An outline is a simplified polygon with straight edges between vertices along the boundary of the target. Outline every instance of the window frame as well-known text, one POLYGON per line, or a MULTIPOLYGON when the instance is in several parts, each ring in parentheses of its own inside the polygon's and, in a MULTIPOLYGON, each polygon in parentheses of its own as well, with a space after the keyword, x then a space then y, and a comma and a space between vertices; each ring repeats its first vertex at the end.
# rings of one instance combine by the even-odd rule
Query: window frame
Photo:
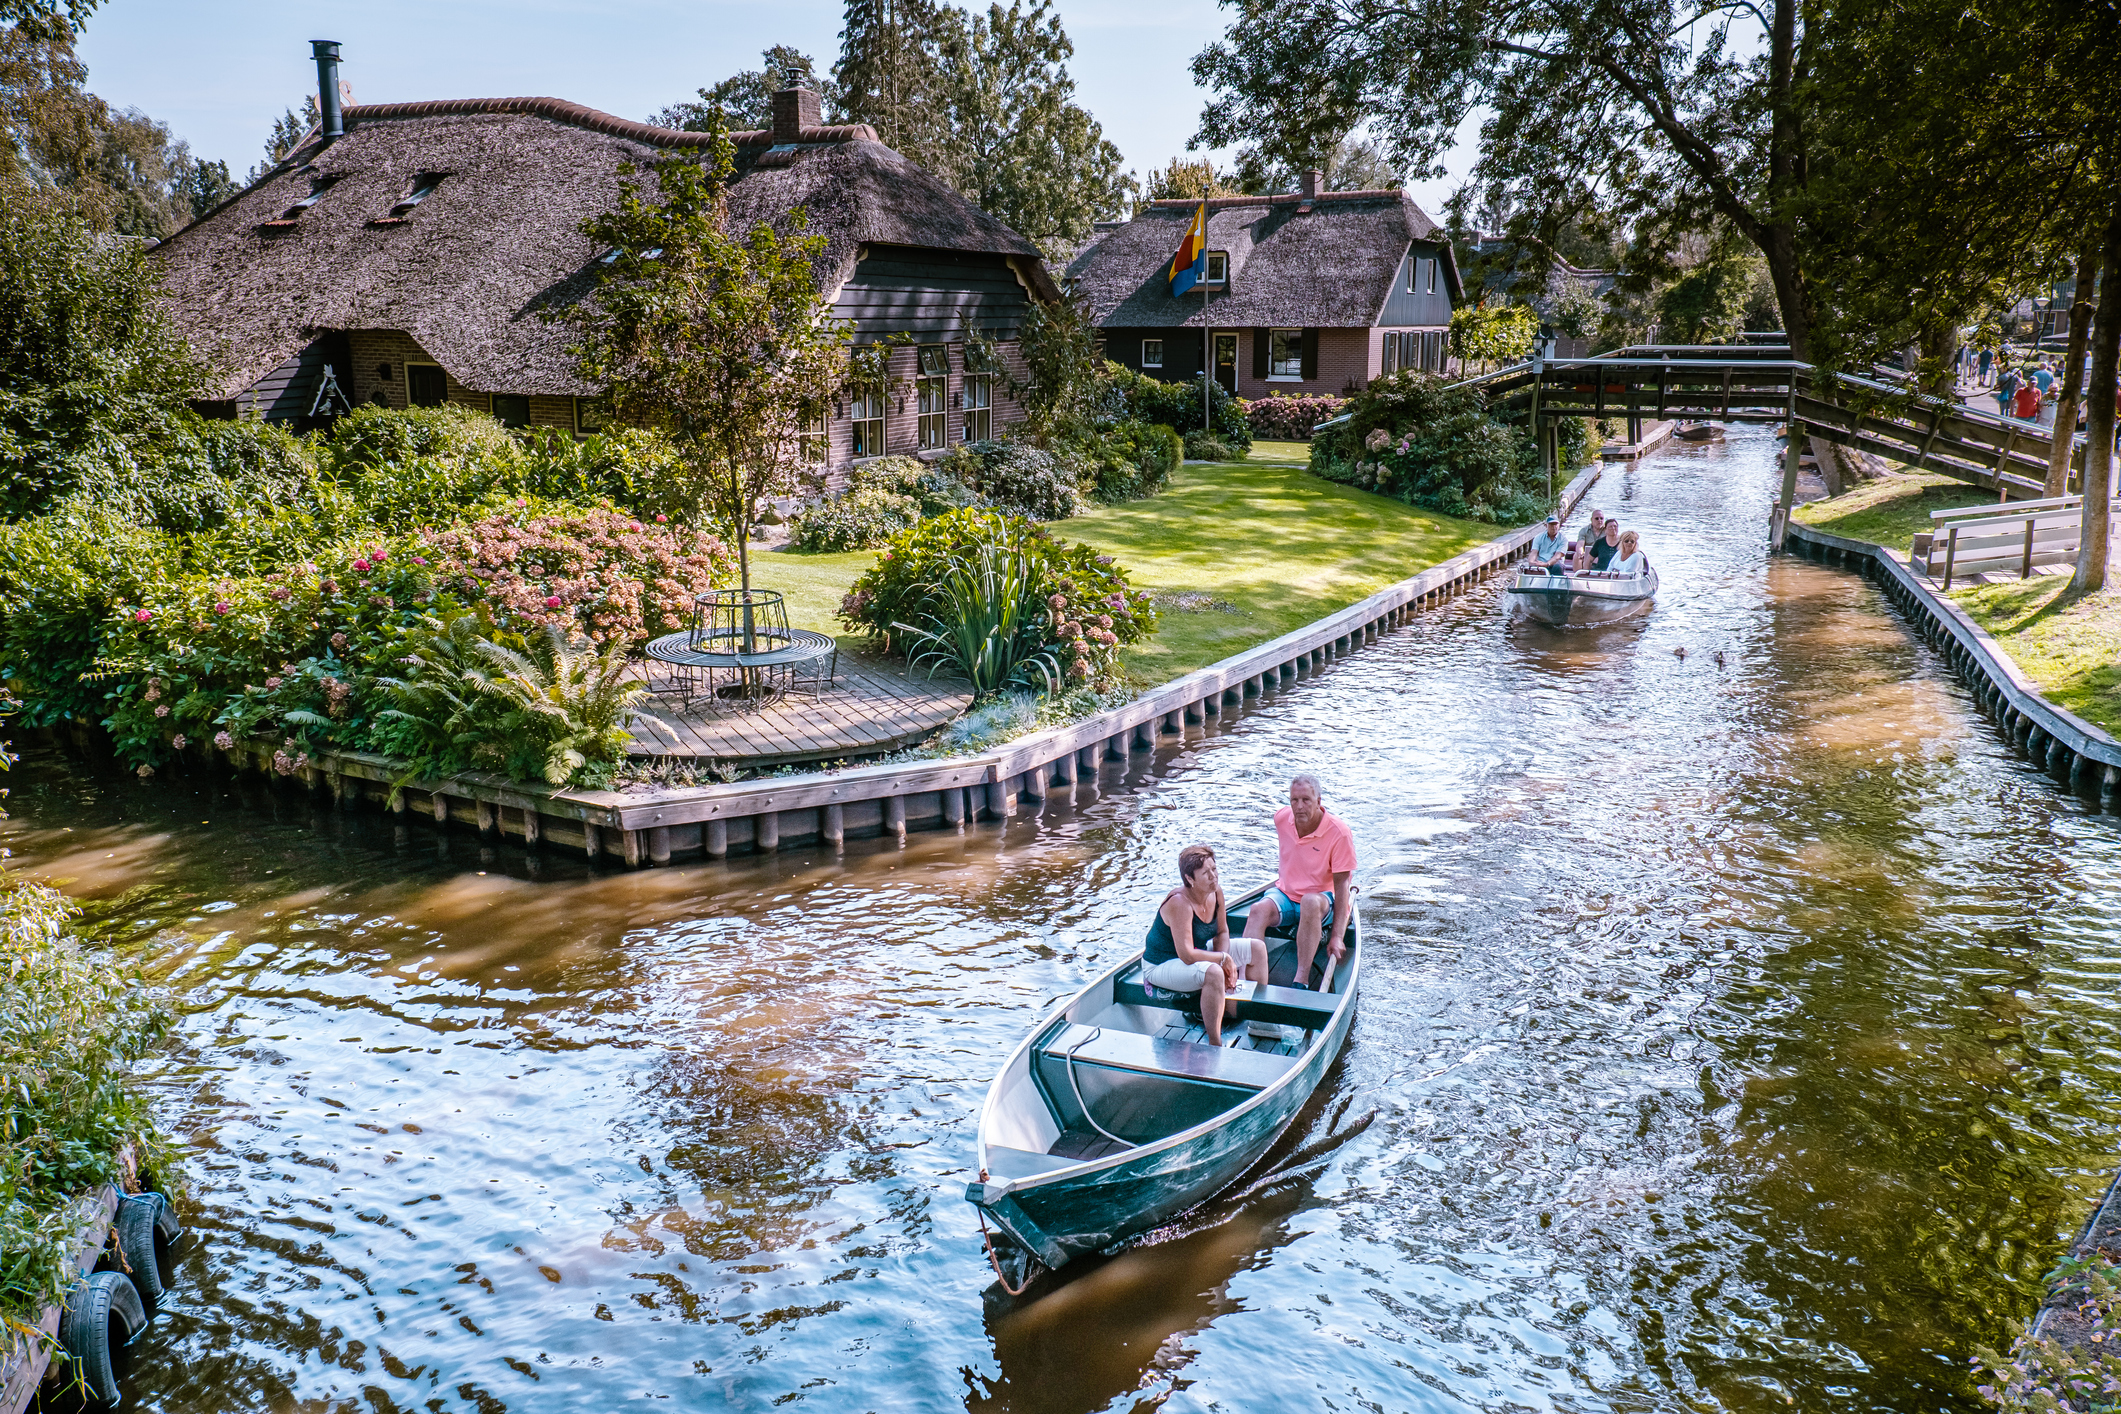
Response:
POLYGON ((1224 250, 1208 250, 1206 256, 1203 283, 1212 286, 1227 287, 1229 283, 1229 261, 1228 252, 1224 250), (1216 274, 1219 266, 1221 273, 1216 274))
POLYGON ((993 374, 968 374, 964 384, 964 408, 961 438, 964 442, 989 441, 992 435, 992 400, 993 374))
POLYGON ((1430 295, 1437 294, 1439 258, 1430 256, 1425 262, 1427 267, 1424 293, 1430 295))
POLYGON ((1269 328, 1267 332, 1268 345, 1267 382, 1302 382, 1302 328, 1269 328), (1294 369, 1290 372, 1279 372, 1280 368, 1294 369), (1278 352, 1287 357, 1277 357, 1278 352))
POLYGON ((406 408, 410 409, 416 407, 434 407, 445 406, 450 402, 447 372, 441 365, 430 360, 404 360, 406 408), (414 387, 416 380, 413 372, 432 368, 440 378, 441 394, 439 401, 431 403, 416 402, 414 387))
POLYGON ((1152 339, 1145 338, 1142 342, 1141 365, 1144 369, 1155 368, 1160 370, 1163 366, 1163 342, 1162 338, 1152 339))
POLYGON ((851 459, 862 460, 887 455, 886 398, 882 391, 850 392, 848 401, 851 459))
POLYGON ((1422 257, 1410 252, 1407 264, 1407 279, 1405 293, 1412 294, 1420 294, 1422 257))
POLYGON ((917 449, 924 451, 944 449, 948 444, 949 383, 947 347, 943 345, 920 345, 916 354, 916 383, 917 449))
POLYGON ((579 395, 572 398, 574 429, 576 436, 594 435, 607 430, 609 423, 608 417, 595 411, 595 404, 600 400, 579 395))
POLYGON ((830 429, 828 413, 821 411, 816 417, 800 424, 797 433, 799 459, 807 465, 825 465, 829 463, 830 451, 830 429))
MULTIPOLYGON (((512 430, 520 428, 526 429, 531 426, 531 399, 529 395, 498 393, 488 393, 489 414, 504 427, 512 430), (521 403, 521 421, 512 422, 503 417, 499 406, 503 399, 521 403)), ((445 374, 445 402, 446 398, 446 378, 445 374)))

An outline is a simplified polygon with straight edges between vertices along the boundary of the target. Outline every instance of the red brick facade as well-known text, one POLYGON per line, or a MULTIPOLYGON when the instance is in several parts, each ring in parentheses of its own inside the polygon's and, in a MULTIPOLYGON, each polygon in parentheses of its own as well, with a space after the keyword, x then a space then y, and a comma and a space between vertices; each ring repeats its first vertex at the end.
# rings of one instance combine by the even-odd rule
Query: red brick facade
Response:
MULTIPOLYGON (((377 402, 399 410, 409 406, 407 364, 441 365, 402 330, 353 330, 348 333, 353 368, 340 378, 340 384, 355 406, 377 402)), ((530 425, 576 431, 576 399, 563 396, 533 395, 528 398, 530 425)), ((448 402, 491 414, 493 393, 508 393, 508 389, 475 390, 466 387, 444 369, 448 402)))

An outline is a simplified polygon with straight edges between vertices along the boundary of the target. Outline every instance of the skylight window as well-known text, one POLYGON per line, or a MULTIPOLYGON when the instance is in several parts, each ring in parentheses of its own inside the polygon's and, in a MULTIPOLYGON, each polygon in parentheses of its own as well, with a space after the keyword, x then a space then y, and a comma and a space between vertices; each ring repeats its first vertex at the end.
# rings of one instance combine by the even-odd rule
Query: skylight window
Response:
POLYGON ((386 215, 376 219, 372 224, 397 224, 406 221, 416 207, 436 190, 447 174, 430 172, 418 174, 407 196, 394 205, 386 215))
POLYGON ((326 174, 312 177, 309 194, 288 208, 278 218, 262 223, 263 228, 285 230, 296 226, 305 211, 317 203, 328 190, 340 180, 340 174, 326 174))

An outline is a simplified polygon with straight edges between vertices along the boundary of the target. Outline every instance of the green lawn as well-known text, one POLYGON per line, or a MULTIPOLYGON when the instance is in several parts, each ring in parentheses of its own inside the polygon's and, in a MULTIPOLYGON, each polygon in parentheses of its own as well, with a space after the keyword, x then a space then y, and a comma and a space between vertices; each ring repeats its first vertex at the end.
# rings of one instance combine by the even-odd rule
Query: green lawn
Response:
POLYGON ((1923 474, 1884 478, 1861 486, 1839 497, 1806 503, 1797 507, 1797 521, 1840 536, 1890 546, 1904 553, 1909 550, 1915 531, 1931 529, 1930 512, 1994 503, 1994 494, 1942 476, 1923 474))
MULTIPOLYGON (((1950 597, 2016 661, 2051 702, 2110 732, 2121 733, 2121 587, 2086 597, 2072 596, 2067 576, 2040 576, 1954 590, 1950 597)), ((1930 529, 1929 511, 1994 503, 1992 495, 1947 478, 1925 475, 1891 478, 1865 485, 1840 497, 1801 505, 1796 518, 1829 532, 1906 551, 1916 530, 1930 529)))
MULTIPOLYGON (((1300 627, 1501 533, 1501 527, 1437 516, 1376 495, 1322 481, 1295 467, 1265 461, 1261 447, 1288 448, 1307 456, 1305 444, 1257 444, 1248 462, 1182 466, 1162 496, 1091 511, 1051 527, 1065 539, 1084 541, 1118 558, 1136 586, 1156 593, 1163 624, 1155 638, 1125 651, 1128 673, 1145 686, 1161 683, 1300 627)), ((788 595, 791 624, 830 632, 843 631, 833 618, 840 598, 874 558, 874 551, 830 555, 766 552, 754 559, 754 583, 788 595)))

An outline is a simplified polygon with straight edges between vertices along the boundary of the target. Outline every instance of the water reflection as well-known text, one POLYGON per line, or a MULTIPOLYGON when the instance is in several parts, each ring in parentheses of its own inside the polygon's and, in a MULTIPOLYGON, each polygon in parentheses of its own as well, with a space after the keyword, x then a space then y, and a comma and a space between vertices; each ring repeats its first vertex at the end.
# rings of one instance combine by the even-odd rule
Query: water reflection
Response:
POLYGON ((138 785, 29 760, 2 830, 19 863, 90 898, 97 926, 148 961, 184 1001, 183 1041, 155 1081, 194 1155, 186 1217, 205 1236, 139 1359, 138 1407, 165 1410, 538 1410, 664 1398, 684 1408, 1027 1409, 1973 1409, 1963 1358, 2020 1310, 2111 1164, 2121 1087, 2114 829, 2010 756, 1874 589, 1846 572, 1760 553, 1774 447, 1738 431, 1730 440, 1610 474, 1597 499, 1643 535, 1666 586, 1653 616, 1587 633, 1505 624, 1496 593, 1476 594, 1174 746, 1073 790, 1003 826, 623 874, 205 780, 138 785), (1320 1107, 1351 1095, 1380 1118, 1303 1184, 1242 1203, 1221 1222, 1092 1268, 1031 1307, 989 1316, 978 1228, 961 1195, 983 1086, 1037 1013, 1137 942, 1181 843, 1213 840, 1235 881, 1271 866, 1265 819, 1294 769, 1313 770, 1357 833, 1372 961, 1353 1037, 1320 1107))

